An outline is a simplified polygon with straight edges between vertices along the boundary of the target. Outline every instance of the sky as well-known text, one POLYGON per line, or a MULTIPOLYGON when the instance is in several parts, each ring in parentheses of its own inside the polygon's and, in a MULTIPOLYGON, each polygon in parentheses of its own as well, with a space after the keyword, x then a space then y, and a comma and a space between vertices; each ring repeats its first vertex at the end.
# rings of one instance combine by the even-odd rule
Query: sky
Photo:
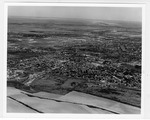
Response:
POLYGON ((67 19, 65 18, 87 19, 104 20, 117 20, 130 21, 134 21, 141 22, 142 20, 142 8, 134 7, 79 7, 55 6, 9 6, 8 11, 8 16, 12 16, 29 17, 40 17, 57 18, 62 18, 67 19))

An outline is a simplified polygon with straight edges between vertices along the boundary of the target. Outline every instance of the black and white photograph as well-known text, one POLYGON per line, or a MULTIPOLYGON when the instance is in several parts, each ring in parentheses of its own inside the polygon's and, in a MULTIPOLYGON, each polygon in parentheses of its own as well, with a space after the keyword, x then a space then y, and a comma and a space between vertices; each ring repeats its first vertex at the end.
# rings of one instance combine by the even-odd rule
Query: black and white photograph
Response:
POLYGON ((7 113, 34 113, 39 114, 43 113, 84 114, 141 114, 142 78, 142 11, 142 7, 128 6, 96 6, 55 6, 13 5, 9 5, 7 12, 7 78, 6 82, 7 86, 6 101, 7 106, 6 109, 7 113))

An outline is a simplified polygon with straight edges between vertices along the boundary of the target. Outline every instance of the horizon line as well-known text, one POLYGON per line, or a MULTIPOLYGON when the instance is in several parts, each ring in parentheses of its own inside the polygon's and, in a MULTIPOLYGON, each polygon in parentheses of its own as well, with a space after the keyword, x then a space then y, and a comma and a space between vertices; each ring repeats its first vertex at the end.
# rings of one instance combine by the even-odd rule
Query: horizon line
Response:
POLYGON ((126 20, 121 20, 111 19, 113 20, 107 19, 93 19, 79 18, 70 18, 56 17, 37 17, 33 16, 35 17, 31 16, 8 16, 9 19, 10 17, 13 18, 11 17, 18 18, 28 18, 35 19, 33 18, 42 19, 50 19, 48 20, 53 19, 65 19, 63 20, 67 19, 71 19, 82 20, 89 20, 102 21, 117 21, 130 22, 135 22, 142 23, 142 21, 138 21, 126 20))

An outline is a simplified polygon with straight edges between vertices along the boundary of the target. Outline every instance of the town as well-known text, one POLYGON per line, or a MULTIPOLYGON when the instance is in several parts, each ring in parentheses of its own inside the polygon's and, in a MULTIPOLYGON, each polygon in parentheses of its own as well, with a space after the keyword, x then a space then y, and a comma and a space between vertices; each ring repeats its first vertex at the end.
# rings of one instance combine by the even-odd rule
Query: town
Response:
POLYGON ((30 22, 26 22, 30 18, 26 19, 9 18, 8 27, 8 45, 7 68, 7 85, 16 87, 16 88, 30 92, 44 91, 46 92, 59 94, 63 95, 68 93, 73 90, 118 101, 124 103, 132 105, 137 107, 141 107, 141 37, 141 25, 138 23, 129 23, 127 22, 122 25, 120 21, 118 24, 110 24, 110 21, 99 21, 93 24, 91 21, 81 22, 54 20, 47 20, 42 19, 38 20, 31 19, 30 22))

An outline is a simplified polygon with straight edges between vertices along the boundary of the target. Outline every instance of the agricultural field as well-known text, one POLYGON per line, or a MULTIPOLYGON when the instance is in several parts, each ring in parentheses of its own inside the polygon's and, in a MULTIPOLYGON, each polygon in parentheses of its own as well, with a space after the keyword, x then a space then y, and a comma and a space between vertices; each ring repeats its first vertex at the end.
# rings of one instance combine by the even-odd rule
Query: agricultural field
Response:
POLYGON ((7 42, 8 46, 7 53, 7 86, 12 86, 22 90, 34 93, 41 91, 63 95, 64 95, 72 91, 77 91, 114 100, 141 108, 141 72, 142 34, 141 23, 135 22, 115 21, 101 20, 101 21, 70 19, 57 19, 27 18, 8 17, 8 38, 7 42))

